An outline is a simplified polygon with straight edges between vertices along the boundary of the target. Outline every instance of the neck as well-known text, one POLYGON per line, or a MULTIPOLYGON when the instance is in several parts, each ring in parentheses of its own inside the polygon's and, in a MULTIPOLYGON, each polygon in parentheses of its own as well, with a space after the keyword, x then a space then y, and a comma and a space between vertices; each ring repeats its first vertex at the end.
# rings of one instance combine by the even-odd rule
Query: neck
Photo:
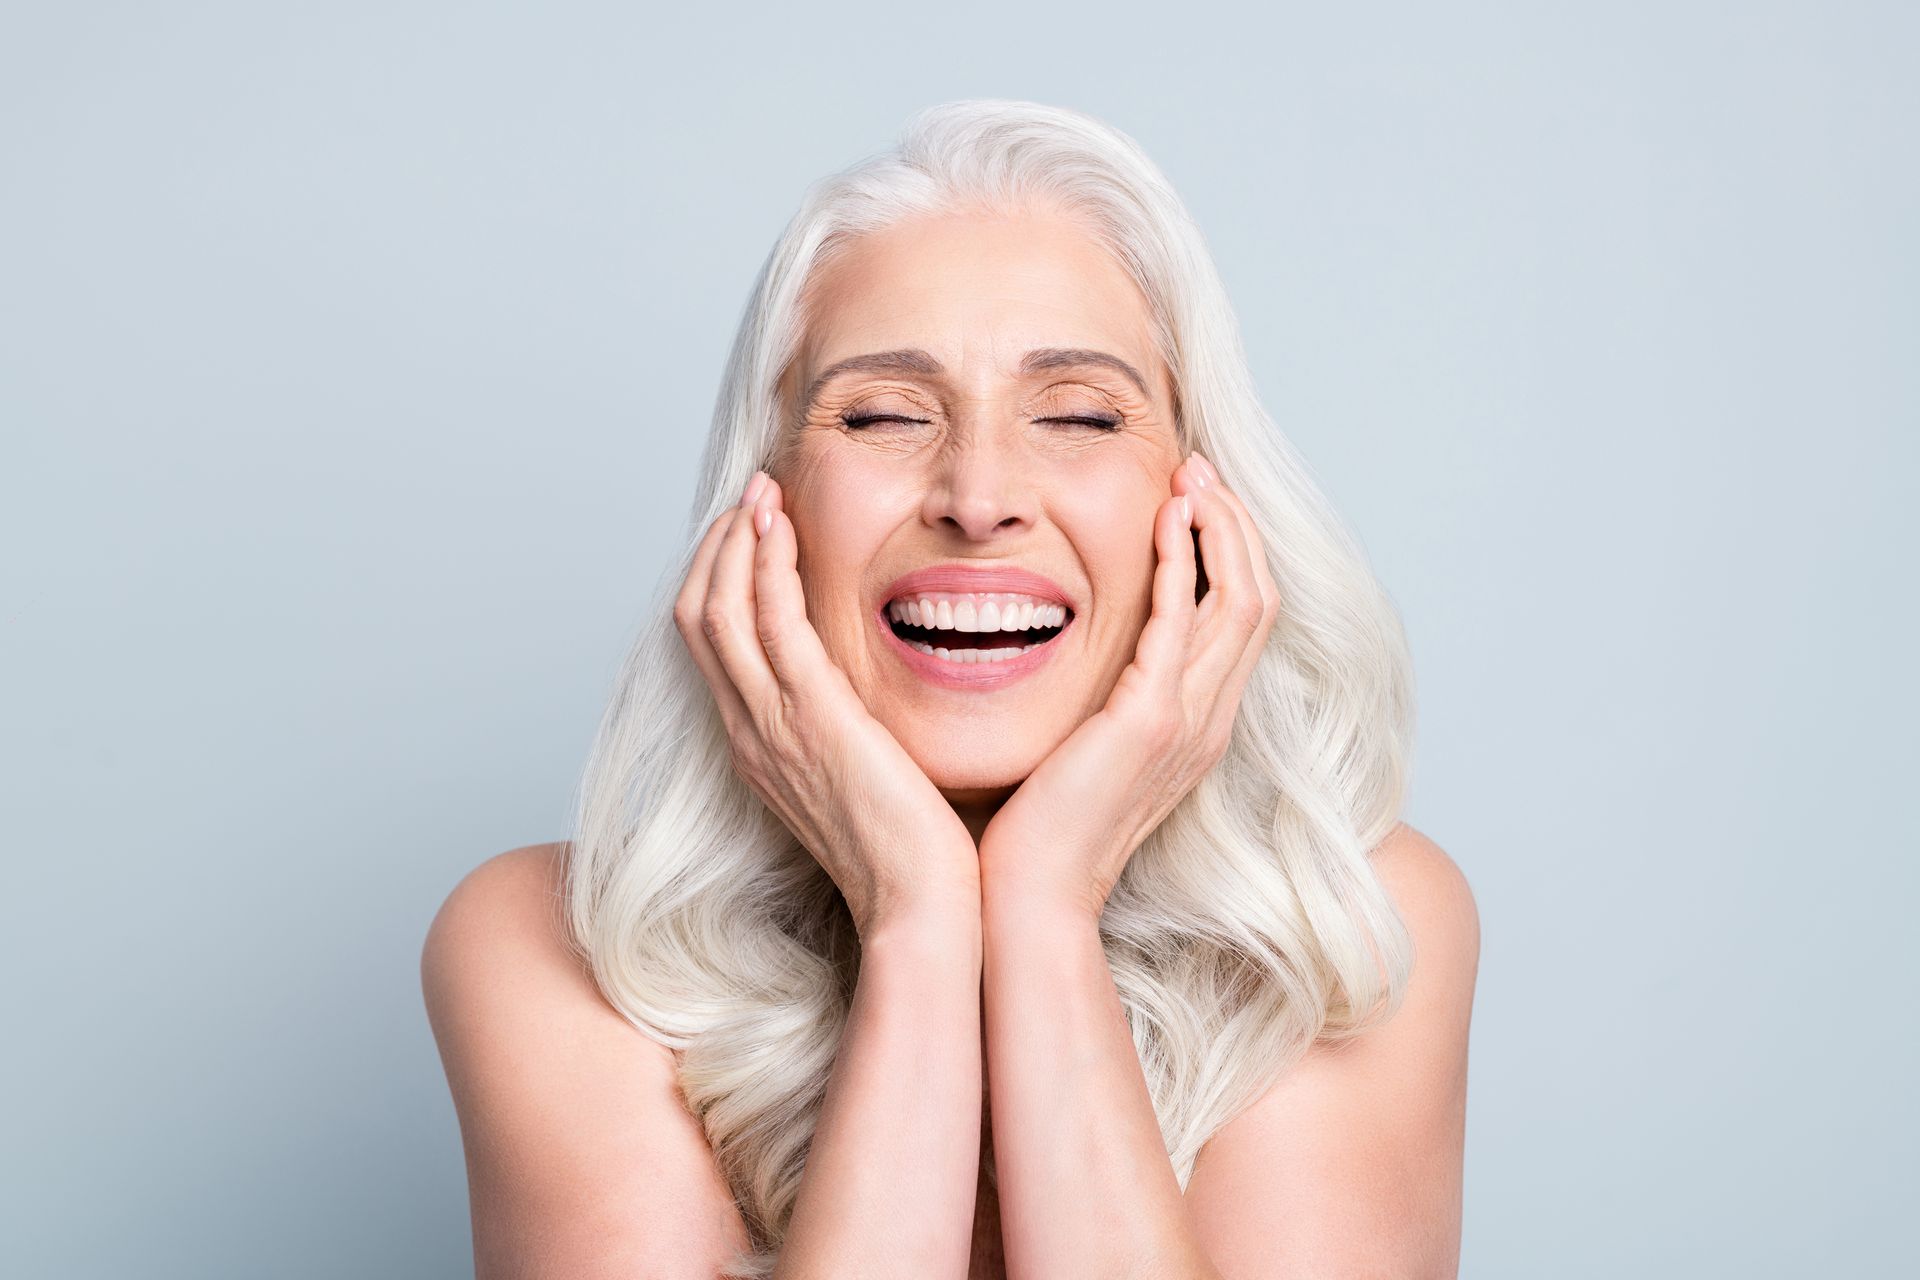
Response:
POLYGON ((984 790, 943 792, 950 805, 966 826, 977 849, 989 822, 1015 789, 1015 785, 1002 788, 984 790))

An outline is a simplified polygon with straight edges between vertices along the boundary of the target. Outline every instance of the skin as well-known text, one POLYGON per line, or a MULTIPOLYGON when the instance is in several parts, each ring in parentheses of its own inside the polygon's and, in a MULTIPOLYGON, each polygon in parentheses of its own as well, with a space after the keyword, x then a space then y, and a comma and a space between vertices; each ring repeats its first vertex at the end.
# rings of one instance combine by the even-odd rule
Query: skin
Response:
POLYGON ((796 422, 770 466, 778 487, 769 497, 800 530, 807 611, 826 651, 871 711, 975 830, 1069 733, 1100 709, 1130 658, 1149 612, 1155 516, 1172 503, 1171 478, 1182 462, 1169 374, 1152 347, 1146 303, 1132 282, 1082 228, 1062 218, 978 215, 913 220, 867 238, 814 283, 807 337, 783 387, 796 422), (889 650, 856 603, 874 600, 904 571, 940 560, 1010 562, 1052 577, 1082 608, 1044 675, 989 693, 943 689, 919 678, 889 650), (856 374, 839 377, 810 405, 795 404, 819 371, 848 356, 903 348, 925 350, 947 370, 941 375, 856 374), (1096 366, 1020 376, 1015 368, 1026 351, 1048 347, 1085 348, 1118 356, 1147 377, 1144 392, 1122 374, 1096 366), (850 413, 900 415, 918 422, 876 423, 851 432, 842 419, 850 413), (1121 418, 1120 431, 1050 419, 1091 412, 1121 418))
MULTIPOLYGON (((1081 225, 1055 213, 949 214, 867 237, 814 282, 806 342, 787 380, 790 431, 741 500, 706 532, 674 614, 726 724, 735 768, 834 877, 861 933, 861 963, 776 1276, 1449 1277, 1457 1270, 1467 1028, 1479 943, 1473 898, 1447 856, 1404 824, 1372 856, 1416 944, 1416 975, 1395 1018, 1345 1045, 1319 1045, 1209 1141, 1181 1194, 1099 936, 1100 909, 1139 842, 1222 756, 1246 679, 1272 627, 1278 599, 1253 521, 1210 462, 1179 452, 1167 369, 1153 355, 1145 300, 1081 225), (913 674, 872 624, 882 591, 903 571, 953 559, 1018 564, 1064 587, 1077 611, 1052 660, 1026 679, 992 691, 939 688, 913 674), (846 355, 924 349, 941 372, 859 372, 808 405, 797 394, 846 355), (1099 367, 1021 373, 1021 357, 1036 346, 1099 349, 1142 371, 1145 391, 1099 367), (853 409, 920 420, 861 435, 842 419, 853 409), (989 1121, 1001 1193, 985 1198, 979 1156, 989 1121), (1120 419, 1118 434, 1062 420, 1093 411, 1120 419)), ((613 1017, 546 918, 561 850, 517 850, 455 890, 430 933, 422 978, 467 1137, 480 1275, 709 1275, 746 1232, 691 1116, 671 1102, 672 1059, 613 1017), (562 1069, 540 1067, 557 1041, 570 1046, 562 1069)))
POLYGON ((1223 751, 1239 691, 1271 626, 1278 597, 1250 519, 1204 458, 1182 464, 1168 370, 1152 348, 1146 299, 1083 226, 1064 216, 994 212, 916 219, 868 237, 814 282, 807 338, 783 385, 792 423, 767 473, 755 473, 753 499, 712 525, 678 605, 682 631, 714 688, 752 783, 835 875, 859 918, 882 893, 910 899, 976 878, 990 851, 1033 850, 1017 870, 1097 911, 1129 853, 1223 751), (869 617, 890 582, 913 567, 949 560, 1021 565, 1053 578, 1076 604, 1074 621, 1042 674, 993 691, 945 689, 921 678, 892 651, 869 617), (847 803, 820 804, 821 787, 796 766, 822 758, 814 739, 826 731, 857 744, 863 768, 847 803), (941 371, 844 373, 808 397, 817 372, 857 354, 906 349, 928 352, 941 371), (1142 373, 1144 385, 1099 364, 1022 375, 1020 357, 1037 347, 1106 351, 1142 373), (892 834, 933 832, 933 849, 916 858, 859 852, 892 834), (1156 768, 1143 804, 1113 806, 1139 789, 1088 782, 1140 780, 1173 749, 1181 768, 1156 768), (1216 582, 1196 609, 1192 600, 1197 569, 1190 530, 1196 531, 1216 582), (946 803, 943 810, 909 780, 895 744, 946 803), (1077 422, 1076 415, 1106 416, 1118 431, 1077 422), (853 429, 847 419, 870 414, 890 419, 853 429), (793 676, 774 675, 784 646, 793 676), (1153 618, 1157 570, 1165 607, 1153 618), (887 816, 851 831, 877 808, 887 816), (949 812, 970 838, 958 841, 949 812))

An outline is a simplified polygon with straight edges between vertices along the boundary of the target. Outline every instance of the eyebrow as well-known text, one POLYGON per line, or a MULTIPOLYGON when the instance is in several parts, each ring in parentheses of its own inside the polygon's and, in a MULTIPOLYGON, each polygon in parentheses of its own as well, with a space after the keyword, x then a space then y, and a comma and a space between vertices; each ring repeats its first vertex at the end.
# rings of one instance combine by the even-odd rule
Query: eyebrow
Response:
MULTIPOLYGON (((809 385, 803 404, 810 408, 828 383, 838 376, 855 372, 897 373, 931 377, 943 375, 947 370, 924 349, 898 349, 849 357, 836 362, 821 372, 809 385)), ((1026 353, 1018 368, 1023 375, 1087 366, 1103 367, 1122 374, 1149 399, 1152 395, 1143 376, 1132 364, 1105 352, 1082 348, 1037 348, 1026 353)))

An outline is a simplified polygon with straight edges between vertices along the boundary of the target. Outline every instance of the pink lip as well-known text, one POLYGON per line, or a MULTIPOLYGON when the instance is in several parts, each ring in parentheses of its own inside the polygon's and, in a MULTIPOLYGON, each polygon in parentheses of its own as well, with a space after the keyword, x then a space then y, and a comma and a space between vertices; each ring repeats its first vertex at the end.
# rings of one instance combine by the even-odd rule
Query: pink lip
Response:
POLYGON ((1019 656, 990 663, 964 664, 943 660, 915 649, 894 633, 885 606, 895 599, 921 592, 1014 592, 1069 606, 1068 630, 1076 620, 1069 600, 1057 584, 1038 574, 1014 568, 980 568, 951 564, 930 566, 905 575, 890 585, 873 615, 885 640, 911 669, 930 682, 944 687, 974 691, 998 689, 1032 674, 1049 660, 1067 631, 1019 656))

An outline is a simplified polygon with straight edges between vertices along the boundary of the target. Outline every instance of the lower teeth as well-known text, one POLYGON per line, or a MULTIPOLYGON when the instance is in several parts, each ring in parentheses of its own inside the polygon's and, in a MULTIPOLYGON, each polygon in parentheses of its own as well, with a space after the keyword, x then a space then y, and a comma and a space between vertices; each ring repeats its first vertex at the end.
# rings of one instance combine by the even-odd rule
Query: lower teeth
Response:
POLYGON ((949 649, 910 639, 907 643, 917 650, 943 660, 965 664, 998 662, 1016 657, 1037 646, 1030 644, 1018 647, 1002 647, 987 649, 949 649))

